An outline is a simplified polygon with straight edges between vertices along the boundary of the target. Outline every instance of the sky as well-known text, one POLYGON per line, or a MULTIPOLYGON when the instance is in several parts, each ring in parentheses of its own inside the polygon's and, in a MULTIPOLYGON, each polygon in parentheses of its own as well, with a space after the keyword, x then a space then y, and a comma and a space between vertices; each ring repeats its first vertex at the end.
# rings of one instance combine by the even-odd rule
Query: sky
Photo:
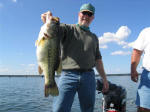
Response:
MULTIPOLYGON (((49 10, 54 14, 52 15, 59 17, 61 23, 72 24, 76 24, 78 21, 78 13, 81 5, 85 3, 90 3, 95 6, 96 11, 95 14, 95 18, 90 26, 90 30, 98 36, 99 42, 100 52, 101 52, 105 70, 106 74, 119 74, 130 73, 130 68, 132 48, 133 43, 137 38, 140 32, 145 28, 150 26, 150 16, 149 9, 150 0, 0 0, 0 75, 20 75, 18 74, 27 75, 33 75, 38 74, 35 42, 38 37, 41 25, 43 24, 41 20, 41 14, 49 10)), ((137 69, 140 73, 142 64, 142 63, 140 63, 137 69)))

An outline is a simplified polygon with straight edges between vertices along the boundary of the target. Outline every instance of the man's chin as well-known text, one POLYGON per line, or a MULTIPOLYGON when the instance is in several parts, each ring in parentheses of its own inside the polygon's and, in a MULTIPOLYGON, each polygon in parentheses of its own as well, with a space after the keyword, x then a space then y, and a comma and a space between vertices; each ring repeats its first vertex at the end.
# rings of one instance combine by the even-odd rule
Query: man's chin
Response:
POLYGON ((80 25, 87 27, 88 27, 88 24, 87 23, 83 23, 80 25))

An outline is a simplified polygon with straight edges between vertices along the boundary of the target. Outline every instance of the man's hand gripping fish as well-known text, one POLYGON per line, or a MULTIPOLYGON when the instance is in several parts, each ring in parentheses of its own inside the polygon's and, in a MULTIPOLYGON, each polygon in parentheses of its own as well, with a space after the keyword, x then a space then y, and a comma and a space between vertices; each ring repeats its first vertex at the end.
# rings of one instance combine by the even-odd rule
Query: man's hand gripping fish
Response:
POLYGON ((37 49, 36 52, 38 63, 39 67, 38 68, 39 73, 42 74, 42 72, 43 72, 45 79, 45 97, 48 97, 49 95, 49 94, 53 96, 57 96, 59 93, 58 88, 55 81, 55 71, 57 71, 57 74, 60 74, 61 70, 61 66, 60 61, 61 63, 60 56, 60 36, 59 38, 57 32, 58 28, 57 28, 59 25, 59 18, 53 17, 47 14, 46 18, 46 22, 41 28, 38 39, 36 42, 37 49))

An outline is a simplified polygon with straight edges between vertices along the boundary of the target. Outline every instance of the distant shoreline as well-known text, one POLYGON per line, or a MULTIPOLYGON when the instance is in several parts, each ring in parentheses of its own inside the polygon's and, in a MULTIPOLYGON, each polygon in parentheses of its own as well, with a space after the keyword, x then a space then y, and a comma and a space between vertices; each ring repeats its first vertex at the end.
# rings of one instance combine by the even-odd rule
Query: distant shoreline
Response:
POLYGON ((45 77, 42 75, 0 75, 0 77, 45 77))
MULTIPOLYGON (((0 77, 44 77, 44 75, 0 75, 0 77)), ((107 74, 107 76, 130 76, 130 74, 107 74)), ((99 76, 97 73, 96 76, 99 76)), ((56 75, 56 77, 60 77, 58 76, 56 75)))

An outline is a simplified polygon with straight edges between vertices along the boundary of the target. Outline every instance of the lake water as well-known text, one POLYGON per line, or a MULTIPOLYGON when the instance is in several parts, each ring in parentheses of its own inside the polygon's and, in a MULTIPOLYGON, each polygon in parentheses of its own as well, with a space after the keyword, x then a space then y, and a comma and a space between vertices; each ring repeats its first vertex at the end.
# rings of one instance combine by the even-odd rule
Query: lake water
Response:
MULTIPOLYGON (((55 98, 51 97, 51 96, 47 98, 44 97, 44 78, 40 77, 0 77, 0 112, 52 112, 52 105, 55 98)), ((124 86, 127 90, 127 112, 136 112, 136 106, 134 102, 135 102, 136 95, 136 91, 138 84, 135 83, 130 80, 130 76, 108 76, 108 80, 112 82, 113 83, 124 86)), ((94 112, 101 112, 101 101, 102 95, 100 94, 96 94, 96 101, 95 108, 94 112)), ((80 108, 78 98, 78 97, 76 94, 75 99, 72 107, 72 111, 70 112, 80 112, 80 108)))

